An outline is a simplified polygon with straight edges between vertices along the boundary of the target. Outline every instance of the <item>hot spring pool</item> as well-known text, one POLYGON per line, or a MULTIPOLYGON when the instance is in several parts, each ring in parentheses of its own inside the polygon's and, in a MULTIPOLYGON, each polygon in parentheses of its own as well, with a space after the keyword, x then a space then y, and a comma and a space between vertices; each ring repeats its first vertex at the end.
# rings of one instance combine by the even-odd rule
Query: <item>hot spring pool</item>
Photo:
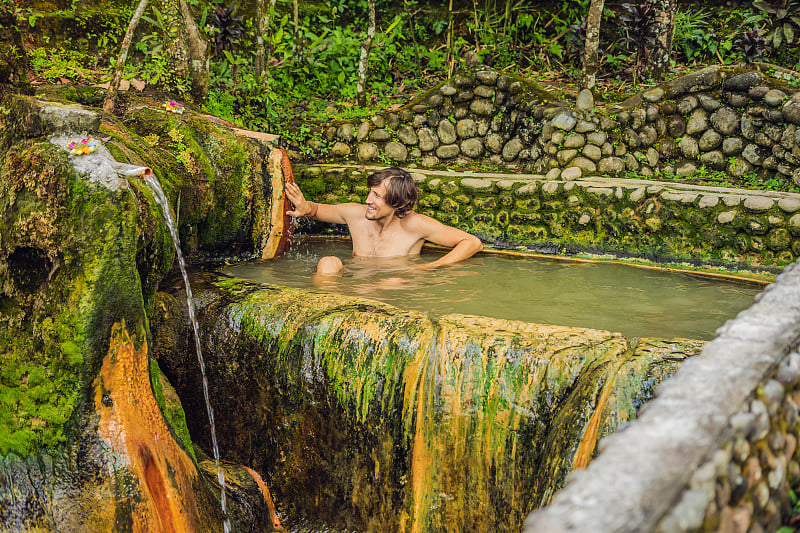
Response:
POLYGON ((718 327, 751 304, 760 287, 754 284, 682 273, 641 268, 625 264, 601 262, 582 262, 491 254, 481 254, 459 264, 430 271, 414 270, 415 266, 432 261, 444 252, 424 250, 421 256, 409 258, 356 258, 352 256, 350 243, 345 241, 302 241, 294 244, 290 252, 272 261, 244 263, 224 268, 222 273, 259 282, 302 288, 314 288, 340 294, 372 298, 401 308, 439 315, 454 313, 477 315, 539 323, 607 330, 621 333, 628 337, 648 337, 710 339, 718 327), (341 276, 319 279, 314 277, 317 260, 324 255, 337 255, 345 263, 345 272, 341 276))

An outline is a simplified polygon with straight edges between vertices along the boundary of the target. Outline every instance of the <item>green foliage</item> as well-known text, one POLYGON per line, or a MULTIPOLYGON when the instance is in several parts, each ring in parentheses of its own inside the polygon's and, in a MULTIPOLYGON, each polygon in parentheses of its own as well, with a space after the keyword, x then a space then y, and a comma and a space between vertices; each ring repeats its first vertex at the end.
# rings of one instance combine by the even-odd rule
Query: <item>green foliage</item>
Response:
POLYGON ((767 38, 772 44, 774 50, 779 50, 784 46, 788 48, 794 47, 797 43, 797 38, 800 37, 800 3, 793 1, 781 2, 779 6, 775 6, 764 0, 756 0, 752 5, 767 14, 768 21, 772 29, 767 38))

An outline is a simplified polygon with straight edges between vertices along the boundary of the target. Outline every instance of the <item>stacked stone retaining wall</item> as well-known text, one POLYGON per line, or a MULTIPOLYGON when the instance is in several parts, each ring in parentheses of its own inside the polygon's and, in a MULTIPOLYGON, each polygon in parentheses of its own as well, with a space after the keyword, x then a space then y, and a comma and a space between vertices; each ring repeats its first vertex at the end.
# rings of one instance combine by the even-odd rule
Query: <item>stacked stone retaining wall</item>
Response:
MULTIPOLYGON (((600 251, 672 261, 692 261, 742 267, 779 267, 792 263, 800 254, 800 194, 703 187, 651 181, 594 177, 568 181, 547 179, 542 175, 476 174, 421 170, 411 172, 421 193, 417 211, 481 237, 484 241, 500 247, 523 247, 560 253, 600 251)), ((327 203, 364 202, 367 194, 366 176, 380 167, 310 166, 297 168, 298 182, 310 199, 327 203)))
POLYGON ((760 73, 713 66, 669 81, 635 95, 617 106, 597 108, 590 92, 582 90, 574 104, 565 102, 530 82, 488 69, 458 74, 397 110, 379 114, 362 123, 343 121, 327 125, 323 131, 333 157, 369 162, 383 162, 427 168, 452 164, 487 164, 569 179, 595 174, 617 176, 630 171, 650 177, 662 172, 685 176, 717 170, 739 177, 753 175, 764 181, 775 179, 775 185, 800 184, 800 90, 786 82, 760 73))
POLYGON ((796 262, 785 269, 773 284, 756 298, 756 303, 721 328, 699 356, 684 363, 676 375, 658 388, 656 396, 640 413, 639 418, 625 429, 601 441, 597 458, 584 470, 573 472, 548 506, 530 514, 523 531, 556 533, 569 531, 624 532, 654 531, 663 533, 708 531, 747 532, 777 531, 789 518, 792 506, 790 490, 800 484, 800 465, 798 409, 800 405, 800 355, 797 351, 800 325, 800 268, 796 262))

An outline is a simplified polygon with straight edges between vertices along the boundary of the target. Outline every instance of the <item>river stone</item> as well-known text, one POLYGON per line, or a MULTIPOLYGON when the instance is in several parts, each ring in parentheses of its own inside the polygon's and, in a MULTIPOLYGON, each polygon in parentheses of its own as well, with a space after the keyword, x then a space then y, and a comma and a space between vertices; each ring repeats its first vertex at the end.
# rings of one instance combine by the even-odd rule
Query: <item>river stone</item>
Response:
POLYGON ((713 112, 719 109, 722 104, 716 98, 704 93, 700 93, 698 97, 700 104, 705 110, 709 112, 713 112))
POLYGON ((342 124, 337 128, 336 135, 340 139, 348 142, 352 140, 355 134, 355 129, 353 123, 347 122, 342 124))
POLYGON ((387 157, 392 160, 398 162, 403 162, 407 160, 408 154, 407 148, 404 144, 394 141, 393 141, 386 144, 384 148, 384 152, 387 157))
POLYGON ((597 168, 596 164, 591 160, 582 156, 578 156, 570 161, 570 166, 579 168, 585 173, 583 174, 588 174, 596 172, 597 168))
POLYGON ((564 148, 582 148, 585 144, 585 136, 581 134, 574 133, 568 135, 564 138, 563 143, 564 148))
POLYGON ((633 129, 638 131, 646 121, 647 116, 644 109, 639 108, 634 110, 630 112, 631 118, 630 127, 633 129))
POLYGON ((434 150, 439 144, 439 140, 437 135, 431 129, 427 128, 421 128, 418 132, 419 144, 419 148, 424 152, 428 152, 434 150))
POLYGON ((764 102, 771 106, 776 107, 782 104, 787 95, 784 92, 778 89, 772 89, 764 95, 764 102))
POLYGON ((489 131, 490 127, 490 122, 485 118, 481 118, 477 123, 477 135, 482 137, 486 136, 489 131))
POLYGON ((697 108, 699 103, 696 97, 692 95, 688 95, 678 100, 677 104, 677 110, 679 114, 683 115, 687 115, 697 108))
POLYGON ((750 104, 750 96, 735 92, 730 92, 725 94, 726 100, 731 107, 738 108, 743 108, 750 104))
POLYGON ((579 111, 591 111, 594 107, 594 99, 591 90, 587 89, 582 89, 577 96, 575 109, 579 111))
POLYGON ((714 89, 718 87, 722 80, 721 69, 717 64, 692 73, 671 80, 662 85, 665 89, 667 96, 675 97, 677 95, 714 89))
POLYGON ((391 139, 391 134, 387 130, 383 129, 376 129, 371 132, 369 137, 371 141, 379 142, 383 142, 387 141, 391 139))
POLYGON ((717 216, 717 222, 722 225, 727 225, 734 221, 736 217, 736 211, 724 211, 717 216))
POLYGON ((427 105, 423 103, 417 103, 419 104, 414 104, 411 108, 411 109, 414 113, 421 114, 427 113, 428 109, 427 105))
POLYGON ((598 171, 602 174, 607 174, 615 176, 621 173, 625 168, 625 163, 621 158, 617 157, 608 157, 601 159, 598 165, 598 171))
POLYGON ((741 154, 744 159, 751 164, 755 166, 761 166, 764 160, 764 156, 762 150, 755 144, 748 144, 744 149, 741 154))
POLYGON ((486 137, 486 147, 489 151, 493 153, 498 154, 502 151, 503 147, 503 140, 500 134, 494 133, 489 133, 486 137))
POLYGON ((483 70, 476 73, 476 77, 480 83, 485 85, 492 86, 496 85, 498 81, 498 72, 491 70, 483 70))
POLYGON ((659 158, 659 152, 654 147, 649 147, 646 153, 646 157, 649 165, 654 167, 658 164, 659 158))
POLYGON ((496 114, 496 109, 492 102, 489 100, 481 98, 475 98, 469 105, 469 110, 477 115, 484 116, 492 116, 496 114))
POLYGON ((434 128, 438 126, 440 119, 440 114, 435 110, 430 110, 427 115, 427 120, 426 122, 429 127, 434 128))
POLYGON ((474 78, 465 74, 458 73, 453 76, 452 80, 454 84, 458 87, 472 87, 474 84, 474 78))
POLYGON ((360 142, 368 138, 371 126, 371 122, 363 122, 359 127, 357 131, 356 140, 360 142))
POLYGON ((455 85, 453 80, 449 80, 439 88, 439 90, 443 96, 451 96, 455 95, 458 91, 455 85))
POLYGON ((417 145, 418 141, 417 133, 411 126, 407 125, 402 125, 397 131, 397 136, 399 140, 403 143, 407 145, 413 146, 417 145))
POLYGON ((456 135, 460 138, 464 139, 468 139, 474 137, 477 133, 477 127, 475 121, 468 118, 460 120, 456 123, 455 128, 456 135))
POLYGON ((719 204, 719 197, 714 195, 702 195, 698 203, 698 207, 701 209, 711 209, 715 207, 719 204))
POLYGON ((641 146, 645 147, 649 147, 653 145, 656 141, 658 137, 657 131, 654 127, 650 125, 645 125, 639 133, 639 137, 641 146))
POLYGON ((696 165, 690 162, 686 162, 676 167, 675 173, 677 176, 684 177, 690 176, 694 175, 697 171, 696 165))
POLYGON ((553 127, 563 130, 567 131, 571 131, 575 126, 578 121, 567 112, 562 112, 557 115, 553 118, 552 123, 553 127))
POLYGON ((473 99, 474 95, 473 91, 469 90, 462 90, 453 98, 453 102, 458 103, 463 103, 471 101, 473 99))
POLYGON ((664 98, 665 94, 664 90, 660 87, 656 87, 642 93, 642 97, 645 101, 650 103, 654 103, 658 102, 664 98))
POLYGON ((638 133, 634 129, 629 127, 624 130, 623 135, 623 139, 624 143, 628 148, 635 149, 641 145, 641 141, 638 133))
POLYGON ((586 137, 587 142, 598 146, 602 146, 606 142, 607 138, 607 134, 603 131, 596 131, 587 134, 586 137))
POLYGON ((343 158, 348 156, 352 153, 351 147, 347 144, 340 141, 336 141, 331 149, 331 154, 335 157, 343 158))
POLYGON ((713 150, 719 146, 722 142, 722 136, 718 132, 713 129, 706 130, 698 141, 698 146, 699 150, 705 152, 713 150))
POLYGON ((575 127, 574 131, 578 133, 586 133, 595 131, 599 127, 596 123, 586 120, 581 119, 577 123, 575 127))
POLYGON ((761 83, 763 76, 761 72, 757 71, 750 71, 730 77, 723 82, 723 89, 729 91, 737 91, 742 92, 747 91, 761 83))
POLYGON ((502 156, 505 161, 509 162, 515 160, 522 149, 524 147, 521 141, 518 137, 514 137, 506 143, 502 150, 502 156))
POLYGON ((696 159, 699 153, 699 149, 697 141, 692 137, 688 136, 684 136, 678 144, 679 147, 683 156, 689 159, 696 159))
POLYGON ((794 97, 784 104, 782 111, 785 120, 795 125, 800 125, 800 98, 796 102, 794 97))
POLYGON ((442 119, 438 124, 437 131, 439 139, 442 144, 452 144, 457 140, 455 125, 447 119, 442 119))
POLYGON ((583 155, 596 162, 602 158, 602 150, 597 146, 593 144, 586 144, 581 151, 583 155))
POLYGON ((660 156, 664 159, 675 159, 679 154, 679 147, 672 138, 665 138, 659 145, 658 149, 660 156))
POLYGON ((727 164, 723 155, 720 151, 715 150, 703 153, 699 158, 700 163, 704 165, 712 168, 716 170, 726 170, 727 164))
POLYGON ((745 139, 752 140, 755 138, 756 131, 755 126, 752 119, 747 115, 743 115, 740 122, 741 132, 742 135, 745 139))
POLYGON ((736 112, 729 108, 725 107, 718 110, 712 114, 710 120, 715 129, 720 133, 726 136, 733 135, 738 130, 740 121, 739 116, 736 112))
POLYGON ((695 135, 701 133, 707 129, 709 125, 708 120, 708 115, 706 111, 700 108, 694 110, 690 115, 687 121, 686 133, 690 135, 695 135))
POLYGON ((426 125, 428 120, 427 115, 421 114, 417 114, 413 116, 412 126, 415 128, 419 128, 426 125))
POLYGON ((754 212, 762 212, 770 210, 774 206, 775 202, 772 198, 765 197, 761 196, 748 196, 744 202, 744 207, 754 212))
POLYGON ((722 147, 722 151, 725 156, 735 155, 740 154, 744 147, 744 140, 740 137, 728 137, 723 140, 722 147))
POLYGON ((754 168, 752 164, 750 163, 740 155, 734 157, 733 161, 729 161, 727 172, 736 177, 742 177, 747 174, 753 171, 754 168))
POLYGON ((427 103, 430 108, 435 108, 441 105, 445 98, 439 93, 433 93, 427 98, 427 103))
POLYGON ((377 145, 368 142, 366 143, 359 143, 357 149, 357 156, 358 160, 364 162, 371 161, 377 158, 379 153, 377 145))
POLYGON ((495 88, 484 85, 479 85, 473 91, 475 95, 479 97, 491 99, 495 96, 495 88))
POLYGON ((793 213, 800 210, 800 200, 793 198, 782 198, 778 201, 778 205, 781 210, 787 213, 793 213))
POLYGON ((439 146, 436 150, 436 155, 441 159, 450 159, 454 158, 460 154, 460 148, 455 144, 444 144, 439 146))
POLYGON ((668 116, 666 120, 666 129, 669 136, 675 138, 681 137, 686 131, 686 121, 684 117, 678 114, 674 114, 668 116))
POLYGON ((565 149, 557 151, 556 157, 560 165, 564 166, 577 156, 578 152, 576 149, 565 149))
POLYGON ((469 139, 463 140, 461 143, 461 152, 466 156, 472 158, 478 158, 483 155, 484 149, 483 143, 481 137, 474 137, 469 139))
POLYGON ((570 181, 578 179, 582 176, 582 168, 575 166, 571 166, 564 169, 560 174, 560 178, 566 181, 570 181))

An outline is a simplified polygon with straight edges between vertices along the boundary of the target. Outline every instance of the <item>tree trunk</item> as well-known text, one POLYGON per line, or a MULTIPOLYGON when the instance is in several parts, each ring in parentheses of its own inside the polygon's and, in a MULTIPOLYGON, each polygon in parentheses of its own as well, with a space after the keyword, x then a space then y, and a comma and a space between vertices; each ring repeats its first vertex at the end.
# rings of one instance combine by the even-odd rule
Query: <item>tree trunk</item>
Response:
POLYGON ((586 32, 586 37, 583 62, 583 77, 582 86, 587 89, 593 90, 596 84, 596 73, 598 65, 598 54, 600 27, 604 5, 604 0, 591 0, 587 17, 586 32))
POLYGON ((256 23, 257 31, 256 54, 254 66, 256 75, 259 76, 263 76, 266 68, 266 57, 264 39, 264 35, 269 25, 269 11, 264 15, 264 0, 257 0, 256 7, 256 23))
POLYGON ((650 0, 650 5, 654 12, 654 21, 649 30, 649 41, 639 55, 640 59, 637 65, 637 74, 640 80, 650 74, 654 80, 663 79, 664 75, 671 70, 671 51, 674 28, 674 24, 677 5, 677 0, 650 0))
POLYGON ((366 103, 366 78, 368 63, 369 52, 371 48, 375 33, 376 22, 375 19, 375 4, 374 0, 368 0, 369 14, 369 22, 366 39, 362 43, 361 54, 360 58, 357 88, 357 104, 363 107, 366 103))
POLYGON ((114 75, 108 90, 103 106, 103 110, 108 113, 112 112, 115 105, 123 70, 127 59, 127 56, 134 32, 148 4, 148 0, 140 0, 136 10, 130 21, 125 35, 122 42, 120 53, 116 62, 114 75))
POLYGON ((193 16, 189 7, 185 0, 179 0, 180 8, 184 26, 189 55, 189 74, 192 84, 192 95, 198 100, 203 101, 208 94, 209 80, 209 66, 208 45, 195 24, 193 16))

